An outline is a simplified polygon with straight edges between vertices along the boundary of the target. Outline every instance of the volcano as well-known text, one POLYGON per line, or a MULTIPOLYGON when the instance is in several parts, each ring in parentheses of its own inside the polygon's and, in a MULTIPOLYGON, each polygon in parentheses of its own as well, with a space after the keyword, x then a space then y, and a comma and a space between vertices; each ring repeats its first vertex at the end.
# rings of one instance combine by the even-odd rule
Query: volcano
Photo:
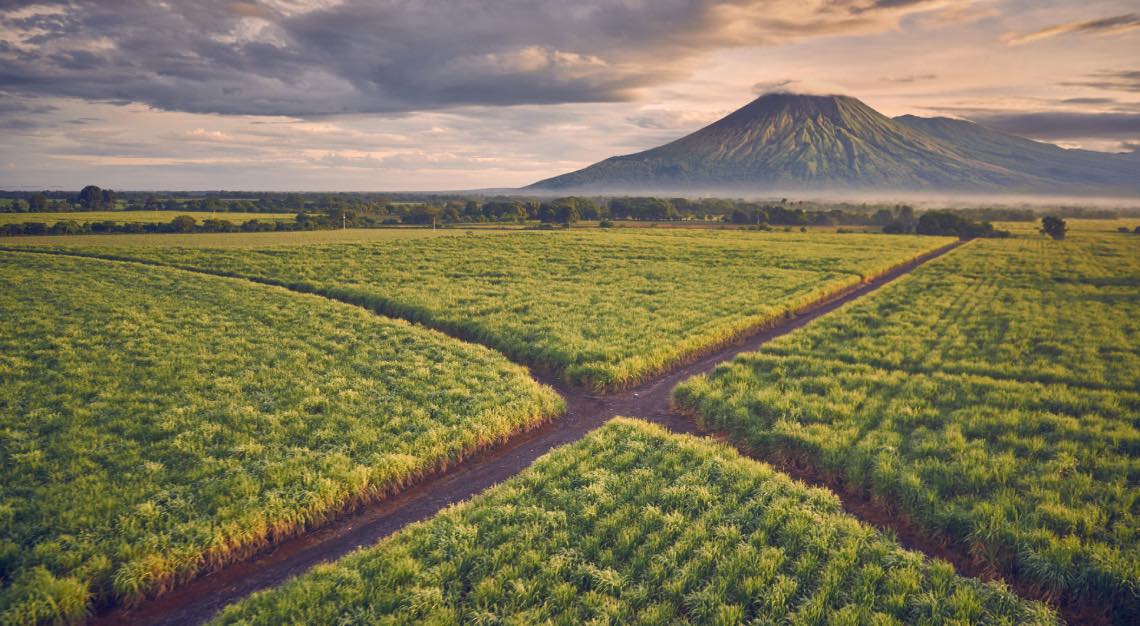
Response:
POLYGON ((613 157, 580 170, 538 182, 526 188, 531 191, 620 193, 666 191, 671 192, 858 189, 1024 193, 1133 194, 1140 192, 1140 171, 1136 160, 1124 155, 1065 149, 990 129, 964 120, 907 116, 891 119, 853 97, 786 94, 768 94, 706 127, 670 143, 635 154, 613 157))

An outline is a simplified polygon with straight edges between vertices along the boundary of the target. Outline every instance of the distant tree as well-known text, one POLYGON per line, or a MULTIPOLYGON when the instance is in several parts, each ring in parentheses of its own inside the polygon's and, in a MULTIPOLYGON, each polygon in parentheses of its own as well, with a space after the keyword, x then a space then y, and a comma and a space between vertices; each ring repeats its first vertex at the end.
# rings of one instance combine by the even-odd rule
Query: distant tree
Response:
POLYGON ((236 232, 239 227, 228 220, 222 219, 205 219, 202 225, 202 229, 207 232, 236 232))
POLYGON ((1140 234, 1140 226, 1136 226, 1133 231, 1134 234, 1140 234))
POLYGON ((197 224, 197 220, 191 216, 187 215, 181 215, 174 218, 170 223, 171 229, 175 232, 183 232, 181 233, 193 232, 197 224))
POLYGON ((639 220, 663 220, 679 218, 679 214, 673 205, 667 200, 658 198, 631 197, 627 198, 616 198, 610 201, 609 209, 611 215, 615 218, 619 218, 639 220))
POLYGON ((78 199, 80 206, 85 210, 93 211, 99 210, 103 207, 104 199, 104 195, 103 191, 100 187, 93 185, 87 185, 79 192, 78 199))
POLYGON ((570 202, 558 205, 555 214, 555 219, 559 222, 569 227, 581 220, 581 216, 576 203, 570 202))
POLYGON ((53 224, 49 231, 52 235, 69 235, 82 233, 84 231, 84 227, 76 221, 72 220, 60 221, 53 224))
POLYGON ((305 198, 301 194, 295 193, 291 193, 286 195, 283 201, 284 208, 294 210, 303 210, 305 206, 305 198))
POLYGON ((885 226, 895 220, 895 214, 889 209, 884 208, 877 211, 871 216, 871 224, 885 226))
POLYGON ((28 198, 28 206, 30 211, 37 212, 49 211, 50 202, 47 196, 42 193, 37 193, 28 198))
POLYGON ((406 223, 428 225, 436 223, 440 219, 441 208, 437 206, 426 204, 419 204, 411 206, 402 217, 402 221, 406 223))
POLYGON ((556 219, 557 209, 554 203, 550 202, 542 202, 539 207, 536 216, 537 219, 544 223, 553 223, 556 219))
POLYGON ((1050 237, 1056 240, 1061 240, 1065 238, 1067 227, 1065 220, 1059 217, 1053 216, 1046 216, 1042 218, 1041 233, 1050 237))
POLYGON ((903 232, 913 232, 916 225, 915 213, 914 208, 908 205, 898 205, 896 208, 896 220, 900 223, 904 230, 903 232))
POLYGON ((460 208, 449 202, 444 208, 441 214, 442 221, 454 223, 462 221, 463 217, 460 208))
POLYGON ((548 223, 556 222, 570 226, 582 219, 597 219, 600 211, 594 202, 586 198, 570 197, 565 197, 542 203, 538 210, 538 218, 542 221, 548 223))
POLYGON ((736 224, 748 224, 753 223, 754 217, 746 210, 740 207, 733 209, 729 216, 729 222, 736 224))
MULTIPOLYGON (((971 239, 981 237, 992 237, 996 235, 992 224, 988 222, 976 222, 950 211, 929 211, 920 216, 916 223, 915 232, 922 235, 957 236, 962 239, 971 239)), ((885 227, 883 232, 888 232, 885 227)))

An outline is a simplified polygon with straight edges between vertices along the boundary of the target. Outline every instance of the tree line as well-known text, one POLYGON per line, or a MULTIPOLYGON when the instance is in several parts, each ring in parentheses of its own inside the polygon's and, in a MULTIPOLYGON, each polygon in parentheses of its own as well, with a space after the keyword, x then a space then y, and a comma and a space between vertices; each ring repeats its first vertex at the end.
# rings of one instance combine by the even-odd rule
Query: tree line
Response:
MULTIPOLYGON (((532 222, 570 226, 582 221, 600 222, 604 227, 616 220, 651 221, 695 220, 727 223, 756 228, 824 226, 879 227, 883 232, 957 236, 963 238, 1009 236, 1006 232, 994 229, 990 221, 1036 221, 1040 216, 1032 209, 1001 207, 919 211, 907 204, 828 203, 782 199, 766 201, 719 198, 569 196, 560 198, 431 194, 252 192, 118 192, 89 184, 74 195, 66 192, 1 192, 0 212, 102 211, 131 210, 214 212, 219 216, 186 229, 185 215, 166 223, 145 224, 108 221, 95 222, 63 221, 52 224, 34 221, 2 227, 0 234, 64 234, 118 232, 213 232, 311 229, 343 227, 367 228, 401 225, 441 225, 475 223, 518 224, 532 222), (224 218, 224 212, 296 212, 295 222, 264 222, 257 219, 238 224, 224 218)), ((1085 217, 1117 217, 1129 213, 1079 207, 1058 207, 1051 215, 1085 217)))
POLYGON ((105 234, 188 233, 261 232, 329 229, 335 226, 325 216, 300 214, 293 220, 261 220, 253 219, 238 223, 224 219, 207 219, 200 221, 190 215, 180 215, 167 222, 116 222, 112 220, 92 222, 81 222, 74 220, 64 220, 49 224, 42 222, 11 223, 0 226, 0 236, 105 234))

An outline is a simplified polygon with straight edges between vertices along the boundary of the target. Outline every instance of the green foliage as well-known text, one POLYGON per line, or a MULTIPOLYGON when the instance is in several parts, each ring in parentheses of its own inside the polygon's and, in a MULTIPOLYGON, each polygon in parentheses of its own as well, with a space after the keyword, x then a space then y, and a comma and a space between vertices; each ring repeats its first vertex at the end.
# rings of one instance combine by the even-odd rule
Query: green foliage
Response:
POLYGON ((756 327, 767 325, 796 310, 948 242, 944 239, 822 234, 767 234, 721 231, 623 231, 528 232, 489 237, 436 238, 429 241, 389 241, 368 245, 228 250, 183 248, 72 248, 76 252, 142 260, 263 280, 360 304, 382 313, 445 329, 497 349, 516 359, 561 372, 568 382, 599 388, 623 387, 756 327))
POLYGON ((345 623, 418 624, 528 623, 755 624, 798 623, 883 624, 932 623, 1055 624, 1057 619, 1043 606, 1022 601, 1000 586, 958 577, 946 563, 928 561, 843 513, 834 494, 806 487, 723 446, 689 436, 676 436, 645 422, 618 418, 579 442, 553 451, 511 480, 371 547, 231 606, 216 619, 218 624, 345 623))
MULTIPOLYGON (((993 225, 989 222, 976 222, 968 218, 949 211, 928 211, 919 217, 916 224, 915 233, 923 235, 956 236, 962 239, 972 239, 981 237, 1010 236, 1007 231, 995 231, 993 225)), ((893 222, 887 226, 894 226, 893 222)))
POLYGON ((741 445, 770 455, 800 457, 841 479, 851 489, 865 490, 894 504, 929 532, 949 537, 982 564, 1009 573, 1048 592, 1110 608, 1123 624, 1140 616, 1140 521, 1138 517, 1140 461, 1140 255, 1135 241, 1113 235, 1091 236, 1057 245, 1039 240, 978 241, 931 263, 896 284, 713 372, 677 387, 674 400, 713 430, 727 431, 741 445))
POLYGON ((561 399, 494 352, 328 300, 241 281, 109 261, 11 252, 0 254, 0 415, 0 623, 77 619, 86 612, 89 597, 130 602, 329 518, 345 507, 395 493, 419 477, 551 417, 562 409, 561 399))
POLYGON ((1041 219, 1041 232, 1055 240, 1060 240, 1064 239, 1067 231, 1067 226, 1065 220, 1059 217, 1051 216, 1046 216, 1041 219))

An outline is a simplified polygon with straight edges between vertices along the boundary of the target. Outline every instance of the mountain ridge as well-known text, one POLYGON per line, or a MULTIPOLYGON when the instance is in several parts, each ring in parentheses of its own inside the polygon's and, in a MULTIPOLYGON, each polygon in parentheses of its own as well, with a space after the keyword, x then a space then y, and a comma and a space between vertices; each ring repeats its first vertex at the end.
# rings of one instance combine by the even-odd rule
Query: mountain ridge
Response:
POLYGON ((1132 158, 1080 150, 1070 150, 995 131, 968 121, 911 116, 887 117, 853 97, 767 94, 701 129, 660 146, 633 154, 611 157, 586 168, 533 183, 526 190, 568 191, 669 190, 720 188, 732 190, 817 189, 822 185, 832 189, 889 189, 923 191, 1040 192, 1140 192, 1140 175, 1132 158))

